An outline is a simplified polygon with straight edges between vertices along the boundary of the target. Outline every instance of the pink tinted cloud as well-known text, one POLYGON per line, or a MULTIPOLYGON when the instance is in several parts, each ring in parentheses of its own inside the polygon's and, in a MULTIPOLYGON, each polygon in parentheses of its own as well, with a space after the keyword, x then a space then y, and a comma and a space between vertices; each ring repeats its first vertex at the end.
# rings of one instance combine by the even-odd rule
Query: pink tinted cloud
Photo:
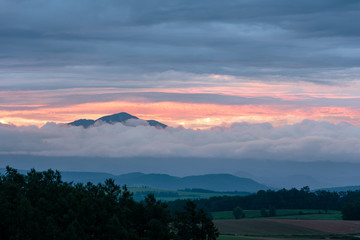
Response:
POLYGON ((256 123, 263 122, 269 122, 277 126, 298 123, 305 119, 337 123, 344 121, 356 125, 360 125, 360 109, 357 103, 360 99, 356 84, 349 86, 322 86, 310 83, 304 84, 288 83, 274 84, 242 82, 238 83, 228 83, 221 87, 217 86, 182 88, 161 88, 151 89, 151 95, 148 89, 87 88, 81 89, 68 89, 25 91, 1 91, 0 106, 0 122, 5 123, 12 123, 18 125, 42 125, 49 121, 61 123, 73 121, 80 118, 95 119, 102 116, 119 112, 127 112, 144 119, 155 119, 172 126, 182 125, 187 128, 204 128, 244 121, 256 123))

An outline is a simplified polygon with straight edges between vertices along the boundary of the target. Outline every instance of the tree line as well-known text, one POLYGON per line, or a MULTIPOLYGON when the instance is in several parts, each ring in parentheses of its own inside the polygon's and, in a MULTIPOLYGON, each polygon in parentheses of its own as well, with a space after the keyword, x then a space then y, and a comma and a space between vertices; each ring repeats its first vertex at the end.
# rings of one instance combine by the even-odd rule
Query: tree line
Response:
POLYGON ((95 185, 91 183, 83 184, 74 184, 62 181, 61 174, 57 171, 50 170, 38 172, 33 169, 25 175, 19 174, 17 170, 7 167, 6 173, 0 176, 0 214, 1 218, 0 225, 1 239, 37 239, 70 240, 74 239, 81 240, 104 240, 129 239, 134 240, 141 239, 148 240, 155 239, 159 240, 172 239, 176 240, 189 239, 204 239, 215 240, 218 235, 218 231, 208 215, 203 210, 199 209, 193 201, 186 201, 181 209, 171 213, 166 203, 156 200, 154 195, 149 194, 142 202, 136 202, 125 186, 121 187, 115 184, 114 180, 108 179, 102 184, 95 185))
MULTIPOLYGON (((299 190, 295 188, 290 189, 272 190, 261 190, 256 193, 245 196, 218 196, 207 199, 199 199, 194 202, 200 207, 210 212, 221 211, 232 211, 238 207, 242 209, 271 209, 321 209, 326 211, 329 210, 342 210, 343 219, 351 220, 360 219, 360 191, 334 192, 320 190, 312 192, 309 187, 304 187, 299 190)), ((183 200, 176 200, 169 203, 169 208, 173 210, 179 209, 183 207, 186 202, 183 200)))

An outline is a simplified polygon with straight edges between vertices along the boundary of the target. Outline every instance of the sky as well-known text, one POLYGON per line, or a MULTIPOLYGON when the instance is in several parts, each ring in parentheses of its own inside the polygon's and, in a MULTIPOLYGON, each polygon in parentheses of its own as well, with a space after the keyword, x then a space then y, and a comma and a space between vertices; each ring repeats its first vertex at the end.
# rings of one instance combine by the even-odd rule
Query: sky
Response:
POLYGON ((42 126, 47 122, 68 122, 81 118, 95 119, 101 116, 125 111, 140 117, 157 119, 175 127, 181 125, 187 128, 204 128, 244 121, 254 123, 269 122, 277 126, 298 123, 306 119, 336 123, 343 121, 360 126, 360 110, 359 106, 360 90, 359 68, 360 56, 359 37, 360 5, 358 1, 327 0, 311 1, 259 1, 167 1, 163 0, 137 1, 94 1, 0 0, 0 122, 9 124, 42 126))
POLYGON ((360 24, 360 2, 356 0, 293 0, 229 0, 225 1, 159 0, 142 0, 136 1, 108 0, 98 1, 0 0, 0 136, 3 140, 0 153, 16 153, 54 155, 87 155, 130 156, 134 155, 204 157, 211 155, 220 156, 283 159, 332 159, 336 156, 345 156, 341 161, 359 161, 360 119, 360 24), (119 112, 126 112, 142 119, 155 119, 171 127, 165 131, 142 126, 132 128, 101 126, 95 129, 75 129, 62 125, 78 119, 94 119, 119 112), (143 138, 155 138, 153 143, 145 143, 143 138), (115 140, 121 141, 121 146, 113 144, 115 140))

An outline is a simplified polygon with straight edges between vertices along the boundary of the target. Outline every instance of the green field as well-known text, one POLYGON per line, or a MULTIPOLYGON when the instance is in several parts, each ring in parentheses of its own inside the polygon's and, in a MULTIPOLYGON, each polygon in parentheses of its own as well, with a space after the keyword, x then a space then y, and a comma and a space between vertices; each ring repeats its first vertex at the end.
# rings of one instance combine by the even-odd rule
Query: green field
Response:
POLYGON ((179 191, 164 190, 148 188, 139 188, 135 187, 137 188, 128 188, 130 192, 134 193, 134 199, 138 201, 143 200, 147 195, 151 193, 155 195, 156 200, 167 201, 173 201, 179 199, 189 199, 194 200, 192 199, 208 198, 216 196, 245 196, 249 194, 250 193, 244 192, 223 192, 201 191, 195 191, 177 190, 179 191))
MULTIPOLYGON (((326 212, 323 210, 301 209, 280 209, 276 211, 276 216, 270 217, 265 217, 267 218, 290 219, 316 220, 341 220, 341 211, 330 210, 326 212)), ((223 211, 219 212, 213 212, 212 215, 213 219, 219 220, 222 219, 234 219, 234 215, 233 215, 232 211, 223 211)), ((245 218, 250 219, 262 218, 260 210, 244 210, 245 218)))

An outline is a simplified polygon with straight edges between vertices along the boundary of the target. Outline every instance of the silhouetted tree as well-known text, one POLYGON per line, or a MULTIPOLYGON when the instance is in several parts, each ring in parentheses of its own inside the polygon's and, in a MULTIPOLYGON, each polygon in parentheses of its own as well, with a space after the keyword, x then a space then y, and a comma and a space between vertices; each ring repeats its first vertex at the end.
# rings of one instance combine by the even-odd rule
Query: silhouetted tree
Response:
POLYGON ((237 219, 244 218, 245 216, 245 214, 243 210, 238 206, 233 209, 233 214, 236 220, 237 219))
POLYGON ((38 172, 33 169, 25 175, 20 174, 14 169, 7 167, 5 175, 0 175, 0 214, 1 218, 0 225, 0 239, 55 240, 71 239, 102 240, 116 240, 129 239, 134 240, 207 239, 216 239, 218 232, 211 220, 203 210, 198 210, 194 202, 188 202, 184 210, 178 211, 176 218, 172 218, 166 204, 156 200, 153 194, 148 195, 142 202, 135 202, 127 188, 116 185, 114 180, 110 179, 106 180, 104 184, 75 184, 62 182, 60 172, 50 170, 42 172, 38 172))
POLYGON ((276 211, 275 207, 271 206, 269 209, 268 214, 269 218, 270 217, 276 216, 276 211))
POLYGON ((343 207, 342 212, 342 216, 343 220, 360 220, 360 201, 356 201, 358 202, 352 202, 348 203, 343 207))
POLYGON ((174 224, 174 231, 176 234, 176 239, 187 240, 216 240, 219 234, 217 229, 211 220, 206 214, 203 210, 197 210, 196 205, 193 201, 187 200, 183 212, 176 211, 175 215, 174 224))
POLYGON ((260 215, 263 217, 268 217, 268 213, 265 208, 262 208, 260 211, 260 215))

